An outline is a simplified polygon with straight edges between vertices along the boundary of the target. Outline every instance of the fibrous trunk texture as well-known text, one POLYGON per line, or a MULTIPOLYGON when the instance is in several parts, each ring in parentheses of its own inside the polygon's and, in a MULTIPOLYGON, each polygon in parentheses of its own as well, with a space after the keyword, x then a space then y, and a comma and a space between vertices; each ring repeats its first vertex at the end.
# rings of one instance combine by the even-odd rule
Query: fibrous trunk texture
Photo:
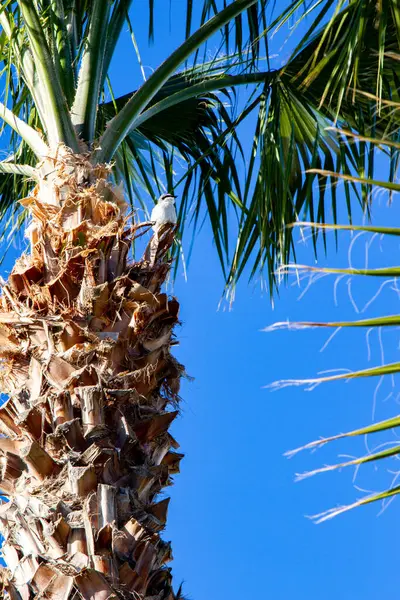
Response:
POLYGON ((3 551, 7 566, 2 572, 2 598, 27 600, 33 598, 103 600, 115 598, 175 599, 168 562, 172 559, 170 545, 159 538, 166 521, 168 498, 158 496, 178 470, 181 456, 168 428, 176 416, 181 367, 170 353, 173 327, 178 321, 178 303, 160 290, 170 267, 165 255, 173 240, 173 230, 167 226, 152 237, 143 259, 135 263, 128 258, 132 240, 147 228, 129 227, 121 190, 108 182, 109 168, 91 165, 86 155, 72 155, 62 147, 42 166, 43 180, 30 197, 22 201, 33 217, 28 231, 32 250, 19 259, 2 291, 0 302, 0 389, 9 396, 0 409, 0 489, 5 498, 0 510, 0 528, 5 540, 3 551))

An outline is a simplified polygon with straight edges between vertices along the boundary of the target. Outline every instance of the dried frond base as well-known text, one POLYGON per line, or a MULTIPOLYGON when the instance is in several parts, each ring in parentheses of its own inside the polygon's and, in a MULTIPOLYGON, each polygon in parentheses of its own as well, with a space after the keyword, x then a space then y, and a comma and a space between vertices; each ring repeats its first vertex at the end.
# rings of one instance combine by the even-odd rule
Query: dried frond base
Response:
POLYGON ((135 598, 175 600, 167 563, 172 559, 170 545, 159 538, 167 518, 168 498, 156 498, 162 489, 172 483, 171 476, 178 471, 182 455, 167 428, 177 416, 179 384, 183 369, 170 354, 173 327, 178 321, 179 302, 160 291, 169 269, 166 254, 175 234, 167 225, 150 243, 143 260, 133 263, 127 258, 136 230, 127 224, 121 189, 107 182, 108 168, 92 167, 85 156, 71 155, 65 149, 43 166, 46 175, 32 196, 22 202, 33 214, 30 229, 31 253, 19 258, 0 297, 0 387, 10 398, 0 409, 0 488, 9 501, 0 507, 0 530, 5 539, 3 552, 8 568, 2 571, 3 598, 26 600, 43 597, 49 600, 135 598))

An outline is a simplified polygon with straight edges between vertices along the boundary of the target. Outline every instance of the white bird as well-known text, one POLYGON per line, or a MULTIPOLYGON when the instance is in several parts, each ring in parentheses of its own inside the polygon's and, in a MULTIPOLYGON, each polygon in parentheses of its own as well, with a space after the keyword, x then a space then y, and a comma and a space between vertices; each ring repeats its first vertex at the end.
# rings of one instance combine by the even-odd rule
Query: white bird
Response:
POLYGON ((153 223, 153 229, 156 233, 163 225, 170 224, 175 225, 177 222, 177 216, 175 206, 175 196, 168 194, 162 194, 159 199, 156 206, 153 208, 150 219, 153 223))

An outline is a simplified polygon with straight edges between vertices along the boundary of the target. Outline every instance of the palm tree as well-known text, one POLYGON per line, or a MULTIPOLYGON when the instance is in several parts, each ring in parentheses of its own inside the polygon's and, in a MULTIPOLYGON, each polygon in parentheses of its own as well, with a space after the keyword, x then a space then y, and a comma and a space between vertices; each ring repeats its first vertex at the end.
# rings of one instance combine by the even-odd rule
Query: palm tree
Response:
MULTIPOLYGON (((179 382, 184 370, 171 353, 180 304, 161 290, 181 240, 191 204, 196 226, 205 207, 227 284, 231 291, 250 260, 252 275, 266 268, 271 289, 275 284, 275 266, 293 253, 292 230, 284 228, 301 214, 324 223, 325 187, 313 194, 313 177, 323 178, 327 170, 364 174, 364 157, 335 130, 325 129, 336 118, 365 136, 390 124, 390 113, 377 122, 368 96, 355 104, 349 89, 376 90, 381 99, 383 86, 396 99, 397 63, 392 50, 397 45, 399 16, 396 0, 381 4, 364 0, 316 2, 314 21, 285 66, 278 70, 260 68, 262 53, 268 54, 268 34, 298 14, 304 0, 293 1, 274 19, 265 0, 238 0, 218 3, 202 0, 199 27, 193 32, 193 3, 188 0, 185 40, 134 93, 115 99, 108 76, 111 60, 123 27, 130 24, 130 0, 99 1, 55 0, 3 0, 0 13, 1 41, 5 95, 0 114, 10 131, 11 156, 0 163, 2 214, 31 219, 27 231, 30 248, 17 262, 2 289, 0 319, 1 390, 9 396, 0 409, 1 490, 7 500, 2 506, 0 520, 6 569, 2 571, 3 596, 13 599, 127 598, 182 599, 182 591, 173 592, 169 564, 171 547, 159 537, 167 518, 168 499, 159 499, 160 490, 171 484, 183 454, 167 429, 178 413, 179 382), (127 200, 137 209, 142 188, 155 200, 158 194, 158 159, 164 167, 170 193, 178 183, 173 178, 175 160, 184 161, 178 230, 168 224, 154 232, 141 259, 133 256, 136 241, 153 223, 128 219, 127 200), (247 119, 255 124, 253 145, 248 161, 236 129, 247 119), (198 50, 217 35, 226 52, 223 58, 202 61, 198 50), (227 216, 230 206, 237 212, 235 247, 232 255, 227 216), (234 102, 237 88, 248 90, 243 105, 234 102), (244 178, 236 165, 242 155, 246 169, 244 178), (231 99, 231 113, 221 99, 221 94, 231 99)), ((359 201, 365 203, 370 184, 366 183, 359 201)), ((149 4, 151 37, 154 7, 152 0, 149 4)), ((334 185, 331 200, 335 215, 336 199, 334 185)))

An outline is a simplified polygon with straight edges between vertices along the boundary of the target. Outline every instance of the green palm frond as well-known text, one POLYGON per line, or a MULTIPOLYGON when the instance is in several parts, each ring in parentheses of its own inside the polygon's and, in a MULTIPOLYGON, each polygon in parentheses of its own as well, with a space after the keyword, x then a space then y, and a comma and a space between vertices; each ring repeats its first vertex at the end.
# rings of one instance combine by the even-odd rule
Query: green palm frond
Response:
MULTIPOLYGON (((328 127, 329 121, 308 98, 278 72, 260 96, 259 111, 252 151, 253 155, 258 155, 258 160, 251 160, 245 185, 244 204, 247 210, 242 212, 239 227, 238 241, 231 265, 228 284, 234 286, 248 262, 252 261, 251 274, 268 269, 270 288, 274 287, 276 266, 287 261, 294 253, 292 230, 286 226, 299 218, 308 218, 319 223, 324 223, 329 209, 326 198, 330 196, 330 211, 335 219, 337 214, 336 179, 330 179, 330 187, 315 168, 330 165, 333 170, 362 173, 364 168, 359 154, 353 145, 328 127)), ((358 195, 358 202, 365 205, 366 198, 358 195)), ((348 204, 348 216, 351 221, 351 203, 348 204)))
POLYGON ((399 8, 397 0, 385 0, 375 3, 368 0, 352 0, 348 2, 331 0, 324 3, 324 9, 334 9, 333 17, 315 34, 316 20, 295 50, 293 57, 284 69, 285 75, 298 85, 302 86, 324 113, 334 120, 340 119, 359 130, 362 118, 365 129, 371 128, 373 120, 381 132, 390 124, 390 116, 382 112, 382 97, 394 100, 398 99, 399 8), (378 98, 376 110, 372 111, 370 103, 364 98, 356 97, 357 90, 375 94, 378 98))
MULTIPOLYGON (((400 362, 388 362, 384 360, 383 364, 354 371, 348 370, 321 377, 278 381, 269 386, 277 389, 288 386, 304 386, 311 389, 323 383, 335 381, 345 381, 362 378, 394 376, 400 372, 400 362)), ((280 322, 266 328, 266 332, 285 328, 292 329, 332 328, 336 330, 343 328, 364 328, 369 331, 378 330, 383 327, 398 327, 400 323, 400 314, 387 314, 380 316, 350 321, 338 320, 327 322, 302 321, 298 322, 280 322)), ((299 475, 297 479, 303 479, 310 476, 351 466, 356 467, 366 464, 398 457, 400 451, 397 434, 394 438, 380 443, 379 449, 348 461, 330 465, 299 475)), ((397 415, 388 419, 346 433, 318 439, 286 454, 291 456, 304 449, 313 450, 327 443, 349 437, 380 434, 392 430, 399 431, 400 419, 397 415)), ((359 268, 326 268, 292 264, 283 268, 290 270, 315 272, 319 273, 369 277, 379 277, 391 280, 400 276, 400 267, 384 267, 371 269, 359 268)), ((377 234, 383 238, 387 236, 400 236, 400 228, 375 225, 362 225, 322 224, 310 222, 299 222, 291 225, 325 230, 362 232, 369 234, 377 234)), ((400 486, 395 486, 378 493, 368 495, 352 504, 329 510, 314 517, 318 523, 355 508, 378 501, 383 501, 400 493, 400 486)), ((319 170, 319 175, 332 178, 345 179, 355 185, 368 185, 375 190, 400 191, 400 185, 396 183, 357 177, 357 176, 319 170)), ((388 137, 368 139, 372 145, 385 149, 388 137)), ((389 139, 388 145, 394 145, 389 139)))

